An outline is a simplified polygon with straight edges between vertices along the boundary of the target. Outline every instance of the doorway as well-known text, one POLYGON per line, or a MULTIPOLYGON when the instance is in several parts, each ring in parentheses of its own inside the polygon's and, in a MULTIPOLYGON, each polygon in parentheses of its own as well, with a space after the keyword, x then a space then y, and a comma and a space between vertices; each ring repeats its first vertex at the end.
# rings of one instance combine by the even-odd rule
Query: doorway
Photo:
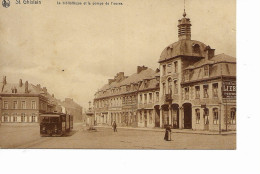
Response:
POLYGON ((192 105, 189 103, 185 103, 184 105, 183 103, 184 111, 184 129, 191 129, 192 127, 192 105))

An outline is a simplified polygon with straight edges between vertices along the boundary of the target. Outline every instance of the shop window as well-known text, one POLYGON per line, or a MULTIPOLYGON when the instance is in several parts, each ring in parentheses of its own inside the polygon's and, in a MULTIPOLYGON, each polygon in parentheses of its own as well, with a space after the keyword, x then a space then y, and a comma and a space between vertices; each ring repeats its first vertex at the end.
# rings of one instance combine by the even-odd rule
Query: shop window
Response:
POLYGON ((198 99, 200 98, 200 86, 195 86, 195 98, 198 99))
POLYGON ((18 102, 17 101, 13 101, 13 109, 18 109, 18 102))
POLYGON ((215 83, 212 85, 213 89, 213 97, 218 97, 218 83, 215 83))
POLYGON ((189 88, 187 88, 189 87, 185 88, 185 100, 189 100, 189 88))
POLYGON ((231 124, 236 124, 236 108, 231 108, 231 114, 230 112, 231 120, 231 124))
POLYGON ((200 122, 200 109, 196 109, 195 111, 196 115, 196 124, 199 124, 200 122))
POLYGON ((217 108, 213 108, 213 124, 216 124, 214 125, 218 124, 218 119, 219 121, 218 114, 218 109, 217 108))
POLYGON ((208 98, 209 97, 208 92, 208 85, 203 85, 203 90, 204 98, 208 98))
POLYGON ((178 87, 177 80, 175 80, 174 83, 174 94, 178 94, 178 87))

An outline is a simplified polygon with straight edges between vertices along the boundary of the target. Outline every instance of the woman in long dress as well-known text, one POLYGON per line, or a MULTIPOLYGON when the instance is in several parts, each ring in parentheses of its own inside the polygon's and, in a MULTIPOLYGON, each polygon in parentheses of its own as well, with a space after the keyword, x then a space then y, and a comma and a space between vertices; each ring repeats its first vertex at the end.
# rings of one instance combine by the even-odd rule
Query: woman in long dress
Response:
POLYGON ((169 141, 171 140, 171 130, 170 126, 166 126, 165 131, 165 133, 164 140, 169 141))

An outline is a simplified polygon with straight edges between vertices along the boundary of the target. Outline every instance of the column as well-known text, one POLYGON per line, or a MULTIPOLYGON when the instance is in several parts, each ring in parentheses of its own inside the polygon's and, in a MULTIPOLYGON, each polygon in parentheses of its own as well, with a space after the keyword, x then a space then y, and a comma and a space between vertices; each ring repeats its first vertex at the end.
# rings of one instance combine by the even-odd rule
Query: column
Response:
POLYGON ((179 107, 179 129, 182 129, 183 128, 183 124, 182 126, 183 122, 183 107, 179 107))
POLYGON ((162 108, 160 108, 160 127, 163 128, 163 125, 162 120, 163 122, 162 118, 163 112, 162 113, 162 108))
POLYGON ((168 108, 169 108, 169 125, 172 125, 172 109, 170 104, 168 108))

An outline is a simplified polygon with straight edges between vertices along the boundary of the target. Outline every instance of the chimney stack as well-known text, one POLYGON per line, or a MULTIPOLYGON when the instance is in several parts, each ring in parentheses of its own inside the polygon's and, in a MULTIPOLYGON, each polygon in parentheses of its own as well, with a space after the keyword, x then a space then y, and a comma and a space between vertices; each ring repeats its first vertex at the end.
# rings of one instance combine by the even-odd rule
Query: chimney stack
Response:
POLYGON ((19 87, 22 87, 23 83, 22 84, 22 79, 20 79, 19 82, 19 87))
POLYGON ((43 88, 44 93, 47 93, 47 89, 48 88, 44 87, 43 88))
POLYGON ((26 81, 25 84, 25 93, 29 93, 28 86, 28 81, 26 81))
POLYGON ((3 76, 3 85, 6 85, 7 84, 6 77, 7 76, 3 76))
POLYGON ((215 56, 215 49, 211 49, 210 46, 208 46, 205 48, 206 54, 206 60, 210 60, 211 58, 215 56))
POLYGON ((137 66, 137 74, 138 74, 142 71, 147 69, 147 67, 143 66, 137 66))

